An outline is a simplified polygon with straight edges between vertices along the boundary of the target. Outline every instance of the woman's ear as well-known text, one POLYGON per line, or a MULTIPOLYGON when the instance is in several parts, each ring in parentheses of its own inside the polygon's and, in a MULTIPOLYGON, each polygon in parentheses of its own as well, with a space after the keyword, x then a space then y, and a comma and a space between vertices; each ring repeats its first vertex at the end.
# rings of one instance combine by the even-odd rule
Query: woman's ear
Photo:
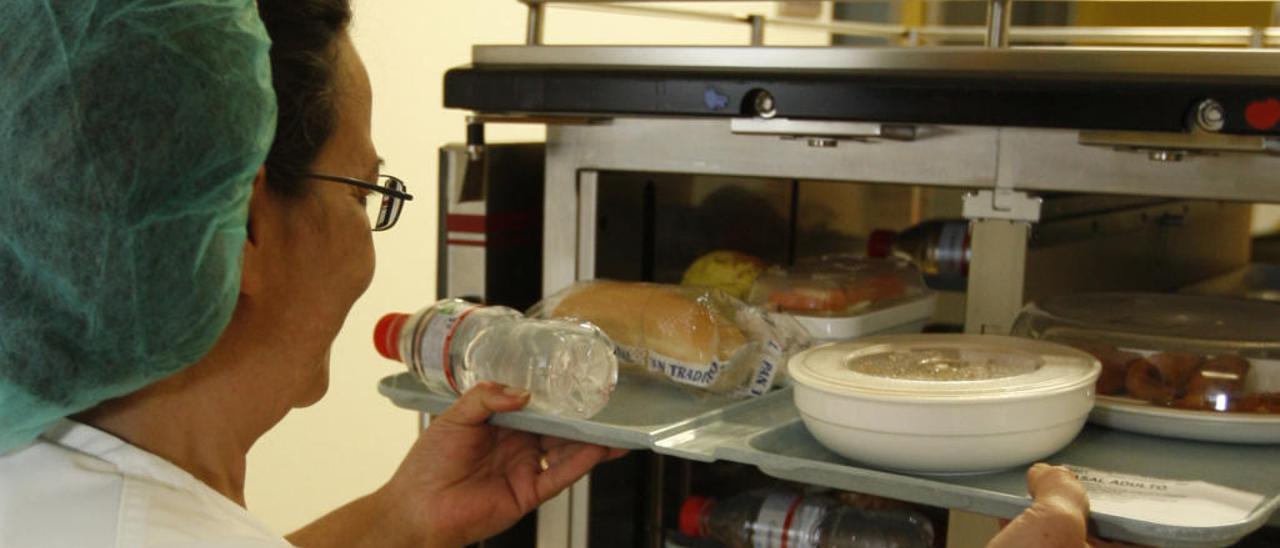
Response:
POLYGON ((249 205, 246 239, 242 258, 241 295, 257 295, 263 290, 267 276, 267 255, 264 250, 266 225, 271 217, 269 213, 271 202, 266 185, 266 171, 263 165, 254 178, 249 205))

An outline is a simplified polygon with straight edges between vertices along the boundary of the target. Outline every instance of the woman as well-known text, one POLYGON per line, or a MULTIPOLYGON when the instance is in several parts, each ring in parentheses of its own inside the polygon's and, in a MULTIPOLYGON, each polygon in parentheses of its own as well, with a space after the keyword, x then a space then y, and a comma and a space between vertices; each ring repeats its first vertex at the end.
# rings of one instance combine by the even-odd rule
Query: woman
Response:
MULTIPOLYGON (((328 380, 328 350, 349 309, 371 281, 374 257, 365 203, 388 190, 376 185, 379 163, 370 135, 371 92, 365 70, 345 31, 351 15, 346 0, 259 0, 257 8, 270 36, 271 83, 265 84, 264 40, 249 0, 178 2, 18 2, 4 8, 0 65, 24 83, 3 92, 3 157, 9 186, 1 198, 20 207, 0 218, 0 272, 11 286, 0 299, 5 328, 0 345, 0 546, 458 546, 496 534, 619 451, 490 427, 485 420, 493 413, 516 411, 529 401, 527 392, 490 384, 478 386, 430 423, 386 485, 282 539, 244 510, 245 455, 256 440, 294 408, 312 404, 324 395, 328 380)), ((1006 532, 1016 546, 1029 535, 1082 545, 1087 505, 1078 484, 1060 469, 1034 468, 1029 476, 1038 502, 1006 532)))
MULTIPOLYGON (((53 31, 29 34, 29 41, 63 33, 52 49, 91 57, 65 62, 66 85, 53 89, 71 98, 58 104, 26 103, 24 110, 57 121, 70 104, 81 111, 57 140, 27 154, 57 151, 72 133, 89 142, 84 153, 176 165, 171 172, 123 180, 143 167, 106 165, 95 155, 98 175, 122 178, 112 191, 158 186, 166 192, 148 199, 151 188, 105 207, 100 196, 70 203, 48 195, 47 206, 94 217, 99 227, 81 227, 72 219, 43 223, 45 241, 69 232, 62 246, 7 246, 5 270, 15 270, 26 304, 45 297, 51 311, 59 307, 47 284, 27 274, 44 264, 44 274, 101 294, 128 293, 121 301, 155 301, 148 314, 165 316, 173 306, 185 310, 165 321, 181 328, 163 332, 169 340, 141 339, 148 351, 116 351, 108 338, 128 339, 143 316, 111 323, 131 308, 105 298, 93 310, 52 314, 58 321, 30 327, 25 334, 78 360, 108 362, 92 379, 66 368, 60 378, 32 379, 25 365, 55 363, 56 358, 18 358, 5 338, 6 382, 79 414, 56 423, 39 438, 0 457, 0 546, 286 545, 244 510, 245 455, 256 439, 294 408, 309 405, 325 394, 328 378, 328 349, 351 305, 371 281, 374 258, 365 200, 381 198, 369 189, 315 177, 311 173, 377 181, 378 159, 370 138, 370 89, 364 69, 345 32, 350 10, 344 1, 262 1, 260 9, 274 40, 271 59, 279 103, 278 130, 265 158, 225 145, 227 139, 252 143, 259 132, 224 126, 227 113, 250 112, 234 123, 254 128, 264 125, 251 117, 272 113, 240 98, 257 93, 252 59, 267 53, 249 2, 123 2, 45 7, 56 13, 13 14, 34 25, 56 16, 53 31), (200 308, 217 308, 217 295, 185 307, 182 298, 216 276, 166 258, 215 239, 238 221, 241 231, 232 267, 239 269, 231 314, 210 345, 186 365, 157 379, 130 369, 130 361, 160 361, 163 345, 200 346, 182 339, 214 322, 198 317, 200 308), (208 179, 236 170, 205 168, 229 156, 244 157, 258 164, 235 189, 205 199, 215 211, 247 193, 247 216, 182 212, 205 197, 190 193, 168 203, 173 187, 214 186, 208 179), (86 279, 71 271, 114 271, 129 261, 94 256, 142 255, 149 282, 109 287, 111 280, 86 279), (109 377, 143 378, 141 389, 119 388, 120 393, 81 412, 74 400, 95 398, 84 384, 128 384, 109 377), (119 249, 123 235, 147 233, 132 220, 154 214, 151 226, 179 218, 133 249, 119 249), (231 68, 222 53, 203 54, 196 48, 226 48, 251 70, 231 68), (75 83, 83 71, 96 71, 92 87, 75 83), (118 237, 102 242, 90 238, 95 229, 118 237), (174 139, 194 139, 199 145, 172 147, 174 139), (181 102, 166 102, 166 95, 187 91, 181 102), (103 87, 128 99, 105 100, 103 87), (161 134, 143 148, 131 141, 161 134), (177 234, 175 225, 206 225, 177 234), (70 245, 85 246, 64 256, 58 250, 70 245), (148 82, 147 68, 163 71, 148 82), (176 172, 197 170, 196 179, 176 172)), ((500 532, 612 454, 603 448, 499 430, 484 424, 490 413, 516 410, 528 402, 528 393, 486 384, 472 391, 432 423, 388 484, 290 536, 298 545, 460 545, 500 532)), ((37 219, 5 219, 6 234, 13 234, 37 219)), ((39 414, 9 407, 16 398, 5 398, 7 418, 39 414)), ((6 326, 21 314, 15 304, 5 307, 6 326)), ((200 255, 203 265, 214 261, 217 245, 200 255)), ((78 190, 94 189, 86 174, 78 190)), ((6 118, 6 130, 22 121, 6 118)), ((181 348, 175 361, 193 353, 181 348)))

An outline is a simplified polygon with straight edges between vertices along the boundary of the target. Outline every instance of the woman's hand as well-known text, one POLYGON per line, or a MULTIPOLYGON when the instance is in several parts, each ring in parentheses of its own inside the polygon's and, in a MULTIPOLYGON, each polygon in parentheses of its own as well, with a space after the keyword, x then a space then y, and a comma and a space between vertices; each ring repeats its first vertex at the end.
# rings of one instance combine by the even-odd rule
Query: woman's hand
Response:
POLYGON ((1087 532, 1086 520, 1089 510, 1087 497, 1083 487, 1067 468, 1036 464, 1030 468, 1027 474, 1028 490, 1033 499, 1032 505, 1010 523, 988 544, 988 548, 1012 548, 1034 546, 1046 548, 1082 548, 1086 546, 1087 532))
POLYGON ((1067 468, 1038 463, 1029 469, 1027 475, 1028 490, 1033 499, 1032 505, 1004 527, 989 544, 987 548, 1017 548, 1033 546, 1044 548, 1117 548, 1135 546, 1122 543, 1116 543, 1088 537, 1086 520, 1089 513, 1089 504, 1084 487, 1067 468))
POLYGON ((408 525, 419 532, 427 546, 460 546, 487 538, 510 527, 522 517, 575 482, 600 462, 621 456, 624 451, 525 433, 492 426, 486 422, 492 414, 519 410, 529 402, 528 392, 491 383, 481 383, 470 390, 445 412, 433 417, 428 428, 422 433, 391 480, 382 491, 400 512, 409 512, 403 518, 408 525))

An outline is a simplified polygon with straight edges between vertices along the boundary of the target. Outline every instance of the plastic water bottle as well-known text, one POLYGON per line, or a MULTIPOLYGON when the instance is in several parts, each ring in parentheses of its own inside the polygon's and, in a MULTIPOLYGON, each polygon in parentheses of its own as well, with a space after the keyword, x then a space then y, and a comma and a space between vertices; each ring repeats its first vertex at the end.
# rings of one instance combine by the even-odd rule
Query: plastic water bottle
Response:
POLYGON ((385 315, 377 324, 374 334, 374 345, 384 357, 405 363, 414 374, 433 390, 461 394, 482 380, 527 389, 532 395, 528 408, 550 414, 582 418, 591 417, 606 405, 616 384, 618 367, 612 342, 593 324, 563 320, 528 319, 519 312, 508 307, 478 305, 459 299, 445 299, 412 314, 394 313, 385 315))
POLYGON ((967 276, 972 253, 971 248, 971 226, 968 220, 929 220, 898 232, 879 230, 873 231, 868 242, 868 256, 878 258, 897 256, 914 261, 925 275, 949 278, 962 278, 967 276))
POLYGON ((796 493, 763 491, 746 493, 721 501, 703 497, 688 497, 682 506, 680 514, 681 533, 697 538, 708 537, 730 548, 782 547, 805 548, 926 548, 933 546, 934 536, 932 525, 923 515, 907 510, 862 510, 844 505, 833 499, 820 496, 806 496, 796 493))

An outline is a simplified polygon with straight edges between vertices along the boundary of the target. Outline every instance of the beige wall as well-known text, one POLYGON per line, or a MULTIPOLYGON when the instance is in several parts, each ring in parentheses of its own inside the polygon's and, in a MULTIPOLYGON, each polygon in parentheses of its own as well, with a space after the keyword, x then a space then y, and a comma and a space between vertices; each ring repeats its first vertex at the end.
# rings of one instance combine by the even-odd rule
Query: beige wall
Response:
POLYGON ((1261 204, 1255 206, 1253 214, 1252 223, 1253 232, 1256 234, 1268 233, 1280 231, 1280 205, 1270 204, 1261 204))
MULTIPOLYGON (((468 63, 472 43, 518 43, 524 38, 525 9, 515 0, 367 0, 357 3, 353 35, 369 69, 374 89, 374 139, 387 163, 385 171, 403 178, 417 196, 392 231, 376 235, 378 270, 369 292, 354 307, 332 349, 332 384, 324 401, 310 408, 296 411, 263 438, 250 454, 247 497, 250 510, 283 534, 359 495, 369 492, 388 478, 414 438, 416 416, 394 407, 376 393, 376 381, 397 370, 397 365, 377 357, 370 342, 372 325, 386 311, 415 309, 431 301, 435 293, 436 147, 462 138, 463 113, 441 108, 441 79, 446 68, 468 63)), ((679 43, 744 44, 749 36, 745 26, 570 11, 551 8, 545 35, 549 43, 679 43)), ((770 33, 769 42, 823 44, 822 36, 795 31, 770 33)), ((538 128, 491 128, 490 137, 496 139, 542 139, 538 128)), ((773 8, 750 3, 721 3, 709 8, 734 13, 773 8)))

